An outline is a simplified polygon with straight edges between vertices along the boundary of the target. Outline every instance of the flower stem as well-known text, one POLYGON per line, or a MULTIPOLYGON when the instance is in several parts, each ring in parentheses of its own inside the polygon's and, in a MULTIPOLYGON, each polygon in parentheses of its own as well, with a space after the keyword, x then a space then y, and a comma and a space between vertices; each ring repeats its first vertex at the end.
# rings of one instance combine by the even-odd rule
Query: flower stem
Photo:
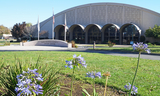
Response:
POLYGON ((107 82, 108 80, 108 76, 106 76, 106 82, 105 86, 104 95, 105 96, 106 92, 107 82))
POLYGON ((95 77, 93 80, 93 96, 95 96, 95 77))
POLYGON ((130 96, 131 96, 131 92, 134 82, 137 72, 139 64, 139 62, 141 51, 139 53, 138 59, 137 66, 133 80, 131 86, 129 93, 130 96))
POLYGON ((72 79, 71 84, 71 96, 72 96, 73 85, 74 73, 75 67, 73 67, 72 79))

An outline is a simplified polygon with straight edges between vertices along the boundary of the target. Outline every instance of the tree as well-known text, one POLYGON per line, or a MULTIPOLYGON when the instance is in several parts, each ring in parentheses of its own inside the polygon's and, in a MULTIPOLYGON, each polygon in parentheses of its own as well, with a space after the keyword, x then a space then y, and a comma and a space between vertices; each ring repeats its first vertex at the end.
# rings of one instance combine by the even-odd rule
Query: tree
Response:
POLYGON ((27 28, 28 27, 31 27, 32 25, 32 23, 26 23, 27 28))
POLYGON ((160 38, 160 26, 156 25, 155 25, 153 29, 153 33, 155 38, 160 38))
POLYGON ((21 41, 21 39, 24 35, 24 29, 26 25, 26 23, 24 21, 21 25, 20 23, 18 24, 16 23, 13 27, 12 31, 11 32, 13 37, 14 37, 18 40, 16 41, 21 41))
POLYGON ((33 32, 32 23, 27 23, 24 29, 24 34, 23 38, 27 38, 27 39, 31 40, 31 38, 33 34, 33 32))
POLYGON ((156 25, 155 24, 154 28, 150 28, 146 30, 145 35, 147 37, 149 37, 160 38, 160 26, 156 25))
POLYGON ((0 25, 0 36, 2 36, 4 34, 10 34, 10 29, 9 29, 6 27, 2 25, 0 25))

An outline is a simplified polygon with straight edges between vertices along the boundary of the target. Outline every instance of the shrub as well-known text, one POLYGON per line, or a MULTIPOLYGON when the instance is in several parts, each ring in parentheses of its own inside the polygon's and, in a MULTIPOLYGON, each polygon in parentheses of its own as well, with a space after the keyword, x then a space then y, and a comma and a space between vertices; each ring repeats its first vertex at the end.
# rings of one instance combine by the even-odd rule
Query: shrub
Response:
POLYGON ((10 41, 5 41, 4 45, 10 45, 10 41))
POLYGON ((75 48, 79 48, 78 47, 75 43, 75 48))
POLYGON ((152 43, 147 43, 148 45, 152 45, 152 43))
POLYGON ((72 48, 78 48, 78 46, 74 43, 76 42, 72 40, 71 42, 72 44, 72 48))
POLYGON ((159 31, 160 27, 160 26, 156 25, 155 24, 154 28, 150 28, 146 30, 145 35, 147 37, 149 37, 160 38, 160 29, 159 31))
POLYGON ((114 47, 112 46, 116 44, 110 41, 108 41, 108 46, 110 47, 114 47))

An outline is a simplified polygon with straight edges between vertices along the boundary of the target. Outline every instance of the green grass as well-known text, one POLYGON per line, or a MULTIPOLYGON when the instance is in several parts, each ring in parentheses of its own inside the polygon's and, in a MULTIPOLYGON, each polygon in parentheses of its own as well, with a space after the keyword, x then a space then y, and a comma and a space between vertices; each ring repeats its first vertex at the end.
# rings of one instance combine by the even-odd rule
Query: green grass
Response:
MULTIPOLYGON (((132 50, 134 49, 131 47, 103 47, 101 48, 95 48, 95 50, 99 50, 108 51, 112 51, 125 52, 136 52, 132 50)), ((156 46, 151 45, 148 47, 151 51, 151 53, 160 54, 160 45, 156 45, 156 46)), ((92 49, 94 48, 89 48, 92 49)), ((145 53, 146 53, 146 52, 145 51, 145 53)))
MULTIPOLYGON (((93 46, 93 44, 75 44, 78 45, 89 46, 93 46)), ((104 47, 109 45, 107 44, 96 44, 96 46, 104 46, 104 47)))
POLYGON ((14 44, 18 45, 16 44, 20 44, 20 42, 11 42, 8 40, 3 40, 5 41, 0 40, 0 46, 10 46, 10 44, 14 45, 14 44))
MULTIPOLYGON (((73 54, 80 54, 85 58, 87 65, 87 69, 83 68, 75 71, 76 79, 80 80, 84 80, 88 82, 92 81, 91 80, 90 78, 86 78, 85 76, 88 71, 99 71, 103 73, 110 70, 111 76, 108 81, 108 86, 112 87, 116 89, 126 91, 124 87, 125 84, 132 81, 135 71, 137 62, 137 58, 126 57, 118 56, 113 56, 104 54, 96 53, 76 52, 66 52, 46 51, 24 51, 16 52, 18 51, 14 52, 0 52, 0 61, 3 61, 5 65, 13 65, 14 62, 15 64, 14 57, 15 55, 25 63, 31 63, 29 62, 35 63, 39 55, 41 56, 41 60, 40 60, 39 64, 46 64, 50 65, 45 68, 57 67, 57 69, 64 65, 66 59, 72 57, 73 54)), ((160 92, 160 76, 159 72, 160 66, 160 61, 158 60, 157 60, 140 59, 140 62, 138 72, 135 81, 134 85, 139 88, 138 89, 138 94, 142 96, 158 96, 160 92)), ((60 71, 62 72, 60 73, 67 74, 71 74, 73 70, 68 69, 64 69, 60 71)), ((96 83, 105 85, 105 78, 101 78, 103 79, 96 79, 96 83)))

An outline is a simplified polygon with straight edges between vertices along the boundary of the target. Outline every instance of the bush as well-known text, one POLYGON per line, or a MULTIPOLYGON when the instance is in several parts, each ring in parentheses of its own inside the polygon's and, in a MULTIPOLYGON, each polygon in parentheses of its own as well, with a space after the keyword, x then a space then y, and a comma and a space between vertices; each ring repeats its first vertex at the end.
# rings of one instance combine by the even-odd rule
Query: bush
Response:
POLYGON ((75 48, 79 48, 78 47, 75 43, 75 48))
POLYGON ((110 41, 108 41, 108 46, 110 47, 114 47, 112 46, 116 44, 110 41))
POLYGON ((10 45, 10 41, 5 41, 4 45, 10 45))
POLYGON ((160 38, 160 29, 159 31, 160 27, 160 26, 156 25, 155 24, 154 28, 150 28, 146 30, 145 35, 147 37, 149 37, 160 38))
POLYGON ((72 44, 72 48, 76 48, 75 45, 76 47, 75 41, 72 40, 71 42, 72 44))
POLYGON ((152 45, 152 43, 148 43, 148 45, 152 45))

